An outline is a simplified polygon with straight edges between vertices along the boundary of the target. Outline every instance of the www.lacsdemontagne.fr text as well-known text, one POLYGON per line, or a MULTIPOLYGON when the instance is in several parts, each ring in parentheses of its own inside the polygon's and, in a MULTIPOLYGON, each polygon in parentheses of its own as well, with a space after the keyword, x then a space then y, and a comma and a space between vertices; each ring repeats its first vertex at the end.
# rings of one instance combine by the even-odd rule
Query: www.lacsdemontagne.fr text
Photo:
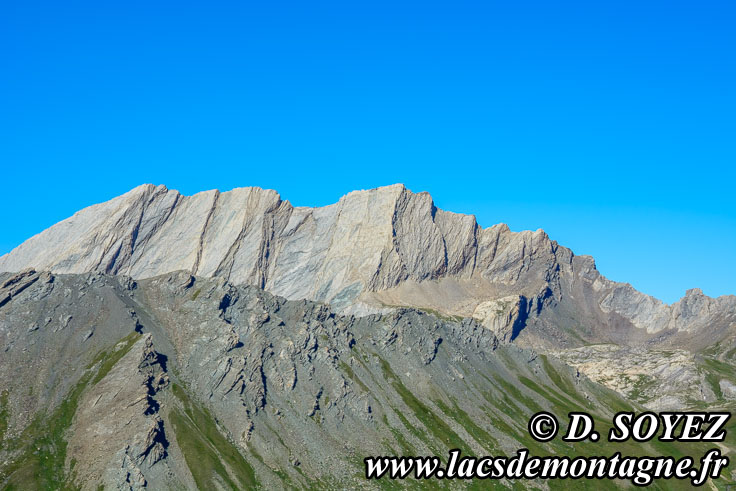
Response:
MULTIPOLYGON (((690 456, 677 458, 670 456, 623 456, 619 451, 610 455, 588 456, 534 456, 525 447, 512 456, 490 456, 484 457, 462 456, 459 449, 450 450, 446 466, 438 456, 382 456, 364 458, 366 479, 404 479, 412 477, 418 479, 483 479, 488 480, 589 479, 627 480, 637 486, 646 486, 659 479, 689 480, 693 486, 702 486, 709 478, 718 479, 729 463, 729 458, 722 455, 719 448, 711 448, 698 460, 690 456)), ((632 439, 643 444, 659 435, 660 441, 701 442, 723 442, 726 437, 725 424, 732 414, 725 412, 637 413, 623 411, 616 414, 613 419, 614 426, 609 432, 608 441, 615 443, 632 439)), ((580 412, 571 412, 567 433, 561 439, 566 442, 598 441, 600 436, 595 430, 592 415, 580 412)), ((556 436, 560 427, 556 417, 549 412, 539 412, 531 417, 528 427, 530 435, 539 442, 548 442, 556 436)))
POLYGON ((700 486, 709 478, 718 478, 729 459, 721 456, 719 449, 712 449, 701 458, 698 466, 692 457, 638 457, 622 456, 619 452, 607 457, 600 457, 530 456, 528 449, 520 449, 514 457, 499 456, 478 458, 470 456, 462 456, 460 450, 450 450, 447 466, 443 466, 440 458, 436 456, 420 457, 369 457, 364 459, 367 479, 387 478, 394 479, 404 479, 412 477, 418 479, 484 479, 488 480, 581 479, 595 479, 628 480, 639 487, 649 485, 656 479, 669 479, 690 480, 692 485, 700 486))

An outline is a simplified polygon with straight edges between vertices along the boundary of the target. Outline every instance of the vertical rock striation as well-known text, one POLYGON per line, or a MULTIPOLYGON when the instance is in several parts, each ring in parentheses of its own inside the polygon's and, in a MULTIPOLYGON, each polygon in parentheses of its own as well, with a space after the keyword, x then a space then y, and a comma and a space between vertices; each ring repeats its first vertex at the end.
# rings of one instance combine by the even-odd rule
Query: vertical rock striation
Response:
POLYGON ((577 256, 548 237, 542 230, 513 233, 503 224, 483 229, 472 216, 438 210, 428 193, 413 193, 401 185, 351 192, 332 205, 318 208, 294 207, 274 191, 257 188, 239 188, 227 192, 205 191, 188 197, 162 186, 144 185, 105 203, 91 206, 30 239, 0 259, 0 271, 19 271, 30 267, 62 273, 97 272, 128 275, 140 279, 179 270, 206 277, 220 277, 232 283, 254 285, 290 299, 309 299, 327 303, 344 312, 375 312, 386 306, 413 306, 461 316, 472 316, 482 304, 517 295, 523 305, 504 321, 518 332, 512 335, 535 345, 567 345, 585 342, 630 340, 639 343, 664 334, 666 338, 699 331, 716 322, 720 329, 730 328, 736 318, 736 296, 712 299, 692 290, 682 301, 669 306, 624 284, 607 280, 596 269, 591 257, 577 256))

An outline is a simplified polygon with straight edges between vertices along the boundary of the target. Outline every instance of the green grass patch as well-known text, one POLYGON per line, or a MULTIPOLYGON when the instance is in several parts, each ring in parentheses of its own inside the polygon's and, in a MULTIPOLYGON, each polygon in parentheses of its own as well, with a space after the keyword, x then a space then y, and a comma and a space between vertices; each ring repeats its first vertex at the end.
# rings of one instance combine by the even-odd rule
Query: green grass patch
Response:
POLYGON ((566 414, 566 411, 573 410, 580 410, 587 409, 581 407, 578 403, 568 400, 563 396, 559 397, 534 381, 524 376, 520 376, 519 379, 524 386, 537 393, 544 398, 550 403, 557 414, 566 414))
POLYGON ((392 448, 396 455, 411 456, 418 454, 416 450, 406 439, 402 433, 392 426, 389 423, 387 416, 384 414, 382 418, 385 425, 390 431, 398 444, 398 448, 392 448))
POLYGON ((567 378, 558 372, 558 371, 548 359, 545 355, 540 355, 540 358, 545 371, 554 384, 559 388, 569 397, 574 400, 582 406, 589 408, 593 406, 591 402, 580 395, 578 388, 574 385, 569 376, 567 378))
POLYGON ((456 401, 452 400, 452 408, 448 407, 442 400, 436 400, 435 403, 446 416, 453 419, 465 429, 481 446, 492 454, 501 450, 497 440, 493 437, 485 430, 476 424, 470 416, 458 406, 456 401))
POLYGON ((354 382, 358 384, 363 391, 370 394, 370 390, 367 387, 356 375, 352 369, 346 362, 340 361, 339 364, 340 369, 354 382))
POLYGON ((462 321, 465 317, 459 315, 455 315, 443 313, 438 310, 427 307, 420 307, 408 305, 404 305, 390 304, 383 303, 382 305, 387 308, 398 309, 411 309, 425 313, 434 316, 439 319, 446 322, 458 322, 462 321))
POLYGON ((258 485, 253 468, 238 450, 218 429, 214 419, 207 409, 195 403, 180 385, 172 384, 172 390, 184 409, 173 408, 169 417, 173 426, 177 441, 197 485, 201 489, 212 489, 221 486, 231 489, 252 489, 258 485))
POLYGON ((134 332, 124 338, 114 347, 112 352, 104 352, 93 360, 93 362, 87 367, 90 368, 98 363, 101 364, 92 380, 92 385, 96 384, 103 379, 120 359, 127 354, 135 343, 140 337, 140 333, 134 332))
MULTIPOLYGON (((473 454, 470 451, 468 446, 452 429, 443 419, 438 416, 426 405, 416 398, 412 392, 408 390, 384 359, 379 358, 382 371, 384 376, 401 398, 405 405, 411 410, 414 415, 431 434, 435 440, 442 443, 444 447, 437 455, 446 455, 448 450, 456 448, 460 449, 467 455, 473 454)), ((398 411, 397 413, 401 419, 402 415, 398 411)))
MULTIPOLYGON (((732 406, 734 402, 725 400, 720 385, 721 380, 726 380, 736 385, 736 368, 730 364, 713 358, 703 358, 699 363, 699 370, 711 388, 721 404, 727 404, 732 406)), ((693 401, 695 406, 701 406, 703 401, 693 401)), ((705 404, 705 409, 709 409, 708 404, 705 404)))
POLYGON ((8 390, 4 390, 0 395, 0 449, 4 448, 4 442, 5 434, 7 430, 9 422, 9 411, 8 402, 9 394, 8 390))
MULTIPOLYGON (((495 384, 501 387, 500 401, 506 405, 505 410, 507 414, 522 413, 521 407, 516 403, 520 403, 528 409, 534 412, 540 411, 542 408, 534 399, 522 393, 518 388, 501 377, 495 378, 495 384)), ((495 402, 493 397, 489 394, 485 394, 486 399, 493 403, 495 402)))
POLYGON ((81 378, 57 407, 48 414, 35 417, 29 425, 15 441, 6 443, 8 448, 20 450, 20 456, 0 472, 0 481, 7 479, 6 489, 30 489, 59 490, 76 489, 72 482, 73 476, 65 468, 67 449, 66 433, 72 423, 82 395, 87 387, 96 383, 128 352, 140 335, 134 331, 111 349, 100 352, 88 366, 81 378))

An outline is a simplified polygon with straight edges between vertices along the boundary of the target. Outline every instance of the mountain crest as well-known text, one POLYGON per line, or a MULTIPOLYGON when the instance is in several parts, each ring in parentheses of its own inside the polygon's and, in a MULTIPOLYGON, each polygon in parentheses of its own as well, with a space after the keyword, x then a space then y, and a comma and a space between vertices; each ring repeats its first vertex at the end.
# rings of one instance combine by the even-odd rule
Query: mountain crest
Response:
POLYGON ((141 279, 180 270, 207 277, 221 277, 232 283, 254 285, 290 299, 308 299, 329 303, 345 312, 366 313, 401 305, 428 308, 450 315, 477 316, 478 306, 518 296, 512 319, 505 319, 502 331, 513 325, 514 338, 522 332, 531 344, 579 343, 580 334, 587 341, 608 340, 615 324, 632 330, 633 340, 666 331, 687 331, 706 324, 713 315, 733 317, 722 309, 736 305, 735 298, 711 299, 691 292, 679 303, 669 306, 622 283, 611 282, 599 274, 591 257, 577 256, 548 237, 544 230, 511 232, 505 223, 482 229, 473 216, 448 212, 437 208, 428 192, 414 193, 401 184, 350 192, 336 203, 319 208, 295 207, 274 191, 251 186, 223 192, 210 189, 187 197, 162 185, 143 184, 110 201, 89 207, 31 238, 0 259, 0 271, 18 271, 31 267, 61 273, 103 272, 141 279), (580 331, 564 319, 567 311, 582 314, 587 327, 580 331))

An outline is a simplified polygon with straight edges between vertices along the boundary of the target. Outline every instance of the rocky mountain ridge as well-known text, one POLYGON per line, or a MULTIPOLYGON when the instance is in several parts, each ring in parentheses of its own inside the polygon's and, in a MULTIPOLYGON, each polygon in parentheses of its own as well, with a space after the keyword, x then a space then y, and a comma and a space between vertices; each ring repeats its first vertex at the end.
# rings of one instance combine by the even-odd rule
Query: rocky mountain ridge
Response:
MULTIPOLYGON (((695 288, 671 306, 600 275, 591 257, 577 256, 541 231, 511 232, 505 224, 482 229, 473 217, 438 210, 427 193, 413 193, 399 185, 350 193, 337 203, 321 208, 294 207, 273 191, 247 188, 185 196, 161 186, 144 185, 108 202, 89 207, 23 243, 0 260, 0 488, 44 489, 73 488, 157 489, 300 488, 372 487, 361 477, 361 458, 368 455, 442 455, 451 446, 476 455, 509 454, 524 446, 539 454, 569 454, 574 450, 557 440, 544 445, 529 439, 525 429, 530 414, 543 409, 560 414, 584 409, 604 421, 619 410, 730 410, 736 403, 736 296, 709 298, 695 288)), ((632 454, 681 454, 694 448, 636 447, 615 449, 632 454)), ((537 482, 531 487, 554 488, 558 483, 537 482)))
MULTIPOLYGON (((0 274, 0 284, 15 291, 0 309, 0 387, 0 489, 123 489, 382 488, 382 483, 363 480, 362 458, 369 455, 446 455, 448 448, 459 448, 467 455, 508 455, 523 447, 538 455, 599 452, 594 443, 535 442, 527 434, 526 423, 534 411, 547 410, 561 415, 582 410, 592 413, 602 425, 621 409, 642 409, 553 358, 501 341, 474 319, 449 319, 410 308, 359 317, 339 315, 326 305, 304 300, 286 300, 253 286, 235 286, 219 278, 200 278, 181 271, 139 281, 100 273, 55 274, 27 271, 21 274, 0 274)), ((630 455, 702 453, 706 447, 632 443, 619 445, 616 450, 630 455)), ((533 482, 531 488, 565 489, 566 482, 533 482)), ((467 482, 447 482, 450 488, 466 488, 467 482)), ((595 485, 617 489, 615 483, 603 482, 595 485)), ((721 397, 709 405, 729 404, 721 397)), ((409 480, 395 486, 412 486, 409 480)))
POLYGON ((244 187, 225 192, 207 191, 186 197, 164 186, 142 185, 108 202, 89 207, 28 240, 0 259, 0 271, 20 271, 29 267, 61 273, 103 272, 141 279, 180 270, 207 277, 220 277, 234 284, 251 284, 287 298, 326 302, 342 312, 360 314, 384 311, 387 307, 406 306, 435 310, 447 315, 474 316, 508 340, 519 337, 519 342, 534 347, 578 347, 594 342, 689 344, 703 331, 709 331, 709 343, 720 340, 736 323, 736 295, 711 299, 695 289, 670 306, 627 285, 608 280, 597 271, 592 257, 575 255, 540 231, 511 232, 503 223, 483 230, 472 216, 438 210, 428 193, 414 193, 399 185, 349 193, 335 204, 319 208, 295 207, 271 190, 244 187), (509 297, 517 298, 509 308, 513 315, 498 319, 497 310, 482 307, 509 297), (479 319, 480 311, 491 317, 479 319))

